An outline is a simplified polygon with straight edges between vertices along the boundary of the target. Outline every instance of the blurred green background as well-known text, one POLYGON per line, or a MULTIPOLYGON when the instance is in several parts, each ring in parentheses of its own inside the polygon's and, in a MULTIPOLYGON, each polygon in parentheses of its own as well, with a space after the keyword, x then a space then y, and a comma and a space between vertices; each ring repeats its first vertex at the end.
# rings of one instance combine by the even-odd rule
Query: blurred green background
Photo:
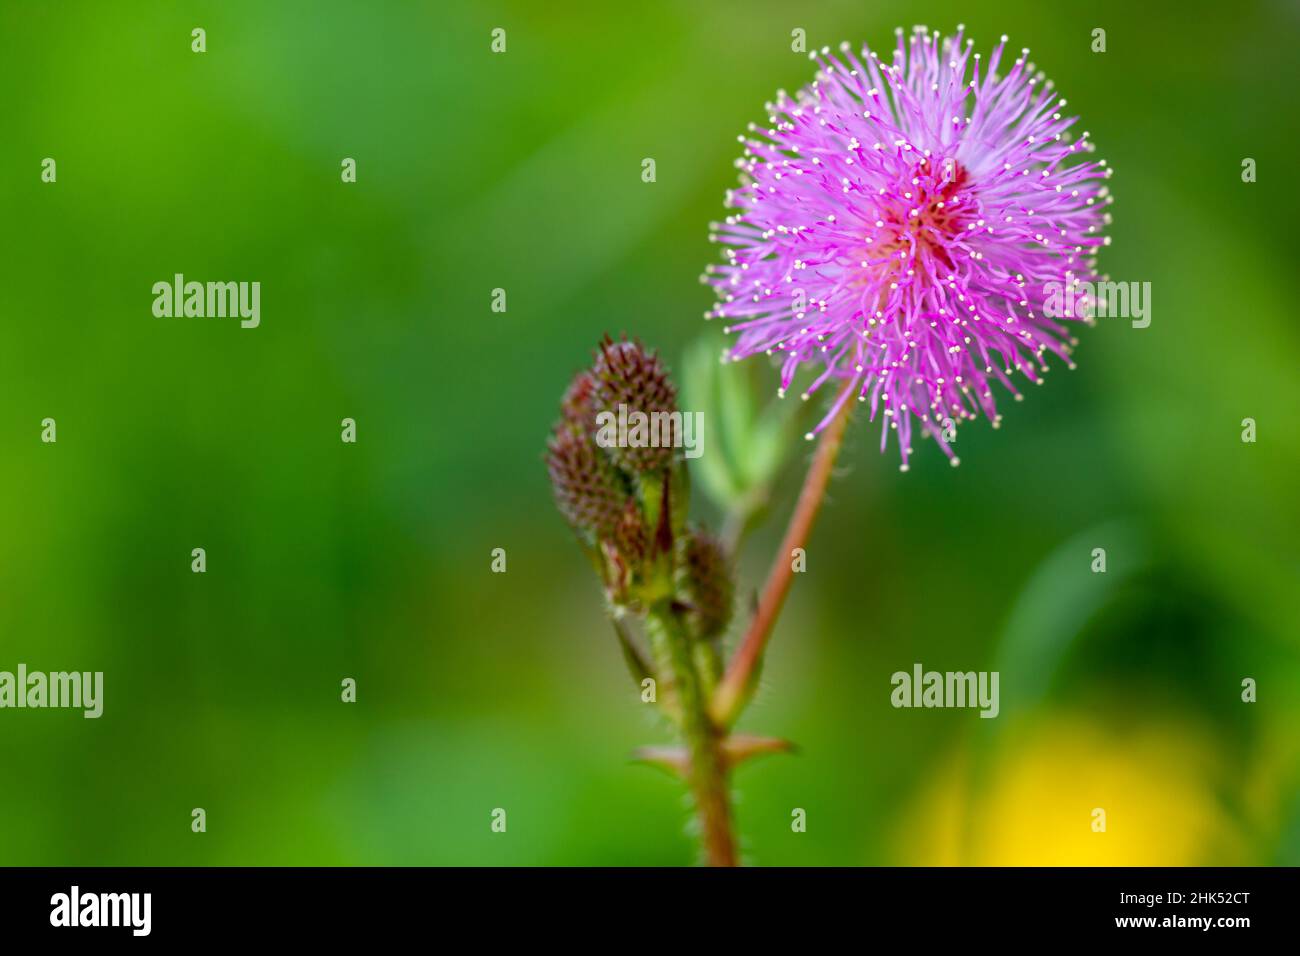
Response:
MULTIPOLYGON (((196 2, 84 3, 7 0, 0 7, 0 388, 0 670, 104 670, 106 714, 96 722, 69 711, 0 710, 0 864, 683 864, 695 859, 682 788, 664 774, 628 762, 633 747, 667 741, 625 672, 589 569, 551 505, 540 453, 562 389, 603 331, 636 333, 678 366, 712 300, 697 276, 717 255, 706 234, 735 178, 736 137, 777 90, 808 83, 812 67, 790 42, 892 44, 894 26, 966 27, 980 51, 1006 32, 1050 75, 1114 168, 1113 244, 1101 262, 1115 280, 1152 282, 1153 324, 1143 331, 1116 320, 1082 332, 1076 372, 1055 371, 1019 405, 999 396, 1005 425, 964 428, 955 471, 927 441, 907 475, 865 420, 852 422, 844 466, 772 644, 762 690, 740 727, 794 738, 803 752, 742 767, 735 788, 747 859, 758 864, 1013 863, 1300 864, 1299 327, 1286 298, 1296 275, 1295 54, 1300 18, 1294 3, 1168 4, 666 2, 645 4, 196 2), (891 709, 889 675, 918 661, 938 670, 1001 669, 1002 716, 891 709), (179 271, 194 279, 261 281, 262 323, 152 317, 150 285, 179 271), (1092 548, 1108 548, 1108 574, 1089 573, 1092 548), (340 443, 341 418, 357 419, 358 444, 340 443), (340 680, 358 680, 358 703, 340 703, 340 680), (1108 833, 1091 833, 1091 808, 1107 808, 1108 833), (1258 680, 1258 703, 1240 702, 1242 677, 1258 680), (357 159, 358 182, 340 183, 341 158, 357 159), (40 443, 44 417, 58 420, 58 444, 40 443), (190 573, 193 547, 207 549, 208 573, 190 573), (508 810, 507 834, 489 832, 494 807, 508 810), (40 182, 42 158, 57 159, 58 183, 40 182), (494 27, 507 29, 508 53, 489 52, 494 27), (1242 418, 1258 420, 1258 443, 1240 441, 1242 418), (508 290, 508 313, 488 310, 495 287, 508 290), (1241 182, 1242 158, 1258 160, 1258 183, 1241 182), (191 833, 191 808, 207 810, 208 832, 191 833), (207 30, 207 53, 190 52, 192 28, 207 30), (496 547, 508 551, 508 573, 490 573, 496 547), (642 158, 657 160, 657 183, 641 182, 642 158), (1090 51, 1093 28, 1107 29, 1107 52, 1090 51), (807 810, 807 833, 790 831, 794 807, 807 810)), ((748 593, 764 574, 809 449, 801 444, 784 475, 773 519, 749 540, 741 567, 748 593)))

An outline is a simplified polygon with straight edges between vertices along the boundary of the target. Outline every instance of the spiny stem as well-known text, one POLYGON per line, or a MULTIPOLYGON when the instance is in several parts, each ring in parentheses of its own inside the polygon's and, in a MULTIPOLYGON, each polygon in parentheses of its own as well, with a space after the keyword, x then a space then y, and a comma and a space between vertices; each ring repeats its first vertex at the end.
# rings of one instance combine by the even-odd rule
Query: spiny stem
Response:
POLYGON ((792 551, 807 542, 823 500, 841 445, 852 402, 847 394, 841 392, 839 410, 822 434, 784 537, 760 597, 757 611, 713 697, 710 708, 712 722, 719 727, 729 727, 745 704, 752 689, 755 672, 791 584, 793 573, 792 551))
POLYGON ((736 866, 737 856, 732 826, 727 767, 721 749, 721 733, 708 714, 708 704, 692 653, 691 640, 678 613, 670 601, 662 601, 652 607, 647 617, 647 627, 657 655, 671 662, 674 694, 680 709, 680 726, 690 757, 687 777, 695 802, 706 860, 710 866, 736 866))

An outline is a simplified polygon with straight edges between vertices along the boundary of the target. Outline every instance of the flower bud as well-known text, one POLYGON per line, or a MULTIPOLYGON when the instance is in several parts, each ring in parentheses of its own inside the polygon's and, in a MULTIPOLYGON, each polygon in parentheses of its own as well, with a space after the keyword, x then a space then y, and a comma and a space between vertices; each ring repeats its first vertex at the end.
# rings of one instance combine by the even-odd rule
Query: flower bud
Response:
POLYGON ((613 533, 613 544, 628 564, 634 567, 640 565, 644 560, 648 552, 649 536, 640 507, 634 499, 629 498, 624 505, 623 512, 613 533))
POLYGON ((558 510, 572 527, 597 539, 612 538, 623 520, 625 506, 632 503, 625 481, 602 450, 596 446, 590 436, 568 421, 560 421, 547 445, 546 464, 558 510))
POLYGON ((683 541, 677 573, 679 594, 689 607, 688 618, 692 633, 697 639, 710 639, 720 636, 725 630, 731 618, 734 596, 734 583, 731 563, 722 546, 714 537, 699 529, 691 529, 683 541))
POLYGON ((572 425, 583 435, 594 435, 596 429, 595 422, 596 409, 594 402, 594 391, 595 381, 589 371, 582 371, 575 376, 566 391, 561 401, 561 413, 564 421, 572 425))
POLYGON ((634 446, 621 435, 607 450, 616 463, 627 471, 644 473, 663 470, 671 464, 679 441, 676 431, 680 426, 676 402, 676 391, 657 355, 644 349, 639 342, 615 341, 606 336, 599 349, 591 375, 593 379, 592 397, 595 413, 608 412, 620 417, 642 412, 649 424, 643 434, 657 437, 655 445, 634 446))

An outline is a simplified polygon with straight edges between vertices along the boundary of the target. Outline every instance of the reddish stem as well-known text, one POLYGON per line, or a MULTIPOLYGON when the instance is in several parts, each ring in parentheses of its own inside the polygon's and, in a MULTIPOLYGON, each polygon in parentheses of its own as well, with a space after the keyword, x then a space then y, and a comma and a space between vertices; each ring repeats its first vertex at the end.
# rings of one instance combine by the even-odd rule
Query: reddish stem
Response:
POLYGON ((807 542, 819 511, 840 449, 853 401, 845 400, 838 412, 822 434, 781 545, 760 597, 756 613, 713 697, 710 708, 714 723, 720 727, 730 726, 748 699, 755 672, 793 579, 792 552, 807 542))

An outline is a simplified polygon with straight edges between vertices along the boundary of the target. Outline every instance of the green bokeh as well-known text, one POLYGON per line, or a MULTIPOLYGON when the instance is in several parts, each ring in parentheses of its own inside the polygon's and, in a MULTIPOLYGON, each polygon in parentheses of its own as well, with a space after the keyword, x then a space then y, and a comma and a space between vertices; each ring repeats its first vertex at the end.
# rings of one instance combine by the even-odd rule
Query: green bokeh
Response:
MULTIPOLYGON (((766 864, 1032 861, 1013 847, 1053 841, 1055 812, 1086 827, 1095 802, 1148 800, 1188 825, 1135 835, 1112 813, 1118 862, 1300 863, 1300 698, 1299 323, 1284 299, 1296 276, 1295 55, 1300 23, 1294 4, 764 3, 565 4, 221 2, 55 3, 7 0, 0 7, 0 331, 0 521, 0 668, 104 670, 106 715, 94 722, 67 711, 0 711, 0 864, 678 864, 694 859, 680 787, 627 759, 632 748, 665 740, 624 671, 593 579, 552 507, 539 454, 561 390, 601 333, 629 330, 677 360, 700 333, 711 296, 698 282, 743 130, 777 89, 809 81, 810 63, 789 48, 796 26, 817 46, 846 39, 889 45, 895 25, 965 26, 981 50, 1006 31, 1051 76, 1115 170, 1110 276, 1153 283, 1152 326, 1105 323, 1083 333, 1077 367, 1004 408, 1003 428, 965 428, 956 471, 926 442, 908 475, 877 451, 877 426, 855 421, 840 477, 772 646, 762 690, 743 727, 796 739, 800 755, 768 758, 738 773, 738 813, 750 860, 766 864), (1003 669, 1003 718, 891 709, 888 675, 917 661, 939 669, 1003 669), (262 282, 262 325, 152 317, 150 286, 174 275, 262 282), (1055 727, 1085 727, 1079 777, 1029 815, 1008 782, 1054 747, 1055 727), (953 838, 931 807, 948 797, 963 820, 953 838), (1091 548, 1108 547, 1108 575, 1088 573, 1091 548), (358 704, 339 703, 341 677, 358 679, 358 704), (1239 702, 1242 677, 1259 680, 1259 703, 1239 702), (488 831, 492 808, 508 809, 508 834, 488 831), (491 28, 508 29, 508 53, 489 52, 491 28), (359 443, 339 442, 341 418, 357 419, 359 443), (190 833, 190 808, 207 809, 208 833, 190 833), (44 417, 58 419, 58 444, 39 442, 44 417), (357 159, 358 183, 340 183, 341 158, 357 159), (207 548, 208 573, 189 572, 193 547, 207 548), (808 810, 808 833, 790 832, 791 808, 808 810), (494 287, 508 289, 508 313, 488 310, 494 287), (495 547, 508 549, 508 573, 489 573, 495 547), (40 182, 42 158, 58 160, 58 183, 40 182), (1241 182, 1242 158, 1258 160, 1259 182, 1241 182), (1238 438, 1246 416, 1258 420, 1258 443, 1238 438), (207 29, 207 53, 189 50, 195 26, 207 29), (657 183, 639 178, 645 156, 657 160, 657 183), (1107 52, 1090 51, 1095 27, 1107 29, 1107 52), (990 851, 979 836, 1016 832, 990 851)), ((761 579, 798 478, 791 468, 776 515, 751 541, 741 566, 748 589, 761 579)))

